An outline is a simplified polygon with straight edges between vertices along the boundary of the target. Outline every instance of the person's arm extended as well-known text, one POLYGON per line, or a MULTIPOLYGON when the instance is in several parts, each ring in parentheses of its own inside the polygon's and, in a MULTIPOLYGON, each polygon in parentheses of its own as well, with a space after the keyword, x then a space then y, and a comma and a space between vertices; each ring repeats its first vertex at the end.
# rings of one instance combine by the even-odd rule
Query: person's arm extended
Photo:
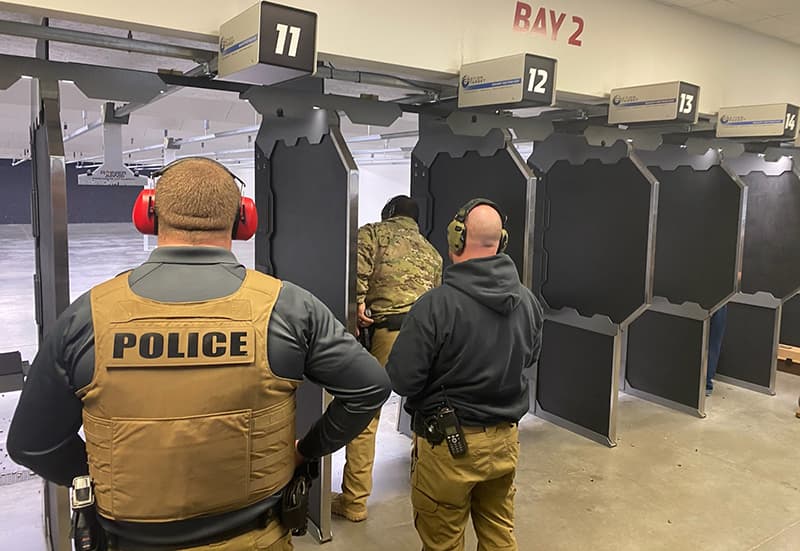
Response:
POLYGON ((436 324, 434 318, 432 295, 429 293, 420 298, 406 316, 401 330, 391 352, 386 368, 394 391, 401 396, 413 397, 419 394, 424 390, 429 377, 429 373, 439 349, 436 324))
POLYGON ((390 383, 385 371, 373 356, 364 349, 321 301, 308 292, 290 284, 284 284, 287 303, 293 301, 292 310, 301 314, 302 333, 298 335, 305 349, 305 363, 303 375, 309 380, 325 388, 334 398, 323 415, 311 428, 298 444, 298 451, 305 458, 313 459, 332 453, 345 445, 363 431, 391 394, 390 383))
POLYGON ((62 313, 49 333, 34 360, 12 421, 7 440, 7 450, 13 461, 30 469, 43 478, 64 486, 71 485, 73 478, 88 473, 85 444, 78 434, 82 421, 82 404, 73 387, 72 378, 76 365, 83 361, 93 361, 93 346, 93 336, 90 301, 88 293, 79 298, 62 313))

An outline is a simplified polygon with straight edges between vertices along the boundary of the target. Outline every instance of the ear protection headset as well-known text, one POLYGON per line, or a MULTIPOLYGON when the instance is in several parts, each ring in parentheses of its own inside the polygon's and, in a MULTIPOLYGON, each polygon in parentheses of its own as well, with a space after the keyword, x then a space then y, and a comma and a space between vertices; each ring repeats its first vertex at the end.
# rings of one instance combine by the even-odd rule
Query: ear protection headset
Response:
POLYGON ((465 248, 467 231, 465 221, 471 211, 478 206, 483 205, 488 205, 495 209, 501 217, 502 224, 502 228, 500 240, 497 252, 500 253, 504 252, 508 244, 509 235, 505 227, 508 220, 498 205, 494 202, 490 200, 482 198, 477 198, 468 202, 461 207, 447 227, 447 236, 449 249, 456 254, 461 254, 465 248))
POLYGON ((387 220, 393 217, 395 213, 396 209, 396 201, 392 200, 383 207, 381 214, 381 220, 387 220))
MULTIPOLYGON (((153 235, 158 235, 158 220, 155 208, 155 201, 156 189, 143 189, 135 201, 132 212, 132 220, 138 231, 144 234, 153 235)), ((232 228, 232 238, 236 240, 249 240, 256 232, 258 225, 258 215, 254 201, 250 198, 241 196, 239 206, 232 228)), ((244 182, 220 163, 205 157, 186 157, 173 162, 151 174, 151 177, 156 178, 160 177, 173 167, 185 161, 192 159, 203 159, 219 165, 237 182, 244 188, 244 182)))

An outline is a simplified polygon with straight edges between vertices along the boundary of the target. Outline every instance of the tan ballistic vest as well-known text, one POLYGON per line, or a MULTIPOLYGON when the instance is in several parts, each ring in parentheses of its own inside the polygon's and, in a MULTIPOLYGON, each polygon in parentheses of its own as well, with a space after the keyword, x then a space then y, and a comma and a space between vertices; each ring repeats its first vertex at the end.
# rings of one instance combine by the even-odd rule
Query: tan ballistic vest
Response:
POLYGON ((241 288, 229 297, 194 303, 162 303, 136 296, 129 288, 127 273, 91 289, 91 301, 95 343, 95 368, 93 381, 80 392, 90 472, 95 484, 98 513, 112 520, 139 522, 169 522, 237 510, 260 501, 280 490, 293 477, 295 430, 295 382, 277 378, 270 369, 267 356, 267 326, 281 285, 280 281, 249 269, 241 288))

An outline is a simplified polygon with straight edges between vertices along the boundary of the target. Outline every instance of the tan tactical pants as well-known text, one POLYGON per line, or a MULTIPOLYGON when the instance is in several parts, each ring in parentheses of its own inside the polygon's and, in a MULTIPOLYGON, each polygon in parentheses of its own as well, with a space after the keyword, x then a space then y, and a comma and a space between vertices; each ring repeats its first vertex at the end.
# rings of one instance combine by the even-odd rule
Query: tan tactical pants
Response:
MULTIPOLYGON (((346 461, 343 474, 341 504, 347 509, 355 513, 366 512, 367 501, 372 489, 372 473, 374 461, 376 436, 380 417, 379 411, 364 431, 346 446, 346 461)), ((399 332, 386 329, 376 329, 373 333, 370 352, 382 366, 386 365, 388 358, 399 332)))
MULTIPOLYGON (((291 536, 278 520, 273 520, 263 529, 252 531, 228 540, 206 545, 177 549, 174 551, 199 551, 203 550, 216 551, 293 551, 294 547, 291 541, 291 536)), ((162 547, 138 546, 129 544, 115 545, 112 540, 109 545, 109 551, 152 551, 156 549, 160 551, 168 548, 162 547)))
POLYGON ((501 425, 484 429, 464 427, 465 434, 469 450, 466 456, 458 458, 451 457, 446 443, 433 446, 424 439, 415 436, 411 468, 412 500, 415 527, 423 544, 423 551, 463 551, 465 530, 470 513, 478 541, 478 551, 518 551, 514 531, 514 479, 519 453, 518 430, 516 424, 505 423, 501 425))

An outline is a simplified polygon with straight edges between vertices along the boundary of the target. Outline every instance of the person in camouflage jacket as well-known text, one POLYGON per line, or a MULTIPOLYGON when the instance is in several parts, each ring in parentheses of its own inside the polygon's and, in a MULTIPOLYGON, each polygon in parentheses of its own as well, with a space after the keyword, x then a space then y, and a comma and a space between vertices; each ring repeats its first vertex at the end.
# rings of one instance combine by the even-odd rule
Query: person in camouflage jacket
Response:
MULTIPOLYGON (((418 222, 419 209, 416 201, 406 196, 396 196, 388 202, 381 213, 382 222, 362 226, 358 233, 357 301, 358 305, 358 325, 361 331, 371 331, 370 352, 385 366, 404 317, 419 297, 440 284, 442 275, 442 257, 419 231, 418 222)), ((379 419, 379 413, 363 433, 347 445, 341 493, 333 497, 332 512, 354 522, 364 521, 367 517, 367 499, 371 492, 376 435, 379 419)))

